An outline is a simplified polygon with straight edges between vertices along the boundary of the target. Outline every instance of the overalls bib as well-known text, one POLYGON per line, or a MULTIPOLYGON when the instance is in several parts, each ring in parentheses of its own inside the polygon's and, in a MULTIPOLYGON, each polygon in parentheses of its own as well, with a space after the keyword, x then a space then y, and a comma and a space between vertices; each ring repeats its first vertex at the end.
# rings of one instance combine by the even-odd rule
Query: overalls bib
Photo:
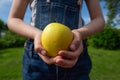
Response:
MULTIPOLYGON (((88 54, 86 43, 87 42, 83 41, 84 50, 83 51, 74 67, 70 68, 55 67, 57 66, 55 65, 49 65, 44 62, 39 56, 37 52, 34 51, 34 40, 30 39, 29 38, 26 42, 26 44, 23 57, 23 71, 22 69, 23 75, 23 80, 89 80, 89 75, 91 68, 91 62, 90 58, 88 54)), ((71 30, 79 28, 78 27, 78 26, 80 27, 84 25, 84 23, 80 15, 80 11, 81 7, 77 5, 77 1, 79 0, 31 0, 30 3, 32 13, 31 24, 33 26, 38 28, 39 29, 43 30, 46 25, 52 22, 58 22, 64 24, 70 28, 71 30)))

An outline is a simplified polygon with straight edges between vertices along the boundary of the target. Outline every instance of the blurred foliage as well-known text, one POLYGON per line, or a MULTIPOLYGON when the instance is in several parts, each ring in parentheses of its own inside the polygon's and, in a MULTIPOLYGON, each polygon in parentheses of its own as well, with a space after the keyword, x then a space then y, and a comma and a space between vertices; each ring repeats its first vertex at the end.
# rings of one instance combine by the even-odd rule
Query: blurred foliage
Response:
POLYGON ((0 39, 0 49, 14 47, 20 47, 24 45, 26 39, 25 38, 20 36, 15 33, 11 32, 12 31, 7 30, 5 34, 6 35, 1 38, 0 39))
POLYGON ((111 25, 113 27, 117 25, 120 25, 120 0, 100 0, 103 1, 106 3, 105 8, 107 8, 108 12, 107 14, 108 18, 108 19, 107 23, 111 25))
POLYGON ((97 35, 91 36, 88 40, 89 44, 94 47, 99 48, 101 48, 113 50, 120 49, 120 29, 113 28, 109 27, 106 27, 102 32, 95 34, 97 35))
POLYGON ((4 23, 4 21, 0 19, 0 31, 3 30, 8 30, 7 25, 8 24, 4 23))
POLYGON ((0 18, 0 39, 2 37, 2 33, 6 30, 8 30, 7 24, 5 24, 0 18))
POLYGON ((25 38, 21 36, 16 34, 17 33, 12 32, 9 30, 8 29, 6 22, 5 24, 0 18, 0 49, 14 47, 18 47, 23 46, 26 39, 25 38))

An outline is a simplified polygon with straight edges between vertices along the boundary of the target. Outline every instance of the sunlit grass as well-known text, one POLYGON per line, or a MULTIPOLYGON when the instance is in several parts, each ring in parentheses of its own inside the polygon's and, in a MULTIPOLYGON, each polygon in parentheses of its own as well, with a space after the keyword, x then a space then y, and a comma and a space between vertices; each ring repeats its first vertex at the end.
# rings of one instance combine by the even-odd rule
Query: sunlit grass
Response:
MULTIPOLYGON (((115 51, 111 50, 97 49, 96 49, 92 47, 88 47, 89 49, 89 53, 92 60, 93 65, 92 68, 91 75, 90 73, 91 80, 119 80, 120 78, 120 50, 115 51)), ((0 50, 0 80, 22 80, 22 62, 23 48, 10 48, 8 49, 0 50)))
POLYGON ((115 51, 111 50, 97 49, 90 47, 89 46, 89 50, 90 56, 92 60, 93 65, 92 66, 92 70, 90 75, 91 79, 92 80, 119 80, 120 78, 120 67, 119 69, 120 65, 120 50, 115 51))
POLYGON ((0 80, 22 80, 22 73, 21 75, 22 69, 22 64, 20 63, 22 63, 21 59, 22 59, 23 48, 10 48, 12 49, 8 49, 0 50, 0 80))

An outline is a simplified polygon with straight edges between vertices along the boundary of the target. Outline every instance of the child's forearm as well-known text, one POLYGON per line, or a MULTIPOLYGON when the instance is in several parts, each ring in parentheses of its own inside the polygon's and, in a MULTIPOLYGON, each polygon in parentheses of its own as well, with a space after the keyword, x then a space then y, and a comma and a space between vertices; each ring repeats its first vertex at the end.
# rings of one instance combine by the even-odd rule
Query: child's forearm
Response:
POLYGON ((94 19, 90 22, 90 23, 81 28, 78 29, 78 30, 80 33, 82 37, 82 39, 84 39, 96 33, 101 31, 104 27, 105 26, 105 22, 103 18, 104 17, 99 17, 94 19))
POLYGON ((43 32, 42 31, 36 28, 24 23, 21 19, 17 18, 10 18, 9 20, 8 18, 8 22, 7 25, 8 23, 8 28, 14 32, 22 36, 29 38, 34 39, 36 34, 43 32))
POLYGON ((34 27, 32 27, 29 25, 27 25, 27 24, 23 22, 24 15, 28 4, 29 4, 29 0, 13 0, 12 6, 10 12, 7 25, 8 25, 8 28, 14 32, 25 37, 29 38, 34 39, 36 34, 39 33, 41 33, 41 31, 34 27))
POLYGON ((83 27, 78 29, 78 30, 80 33, 82 37, 82 39, 84 39, 98 32, 99 32, 104 28, 105 24, 104 18, 102 12, 99 2, 99 0, 85 0, 87 7, 88 8, 91 20, 91 22, 87 25, 86 25, 83 27))

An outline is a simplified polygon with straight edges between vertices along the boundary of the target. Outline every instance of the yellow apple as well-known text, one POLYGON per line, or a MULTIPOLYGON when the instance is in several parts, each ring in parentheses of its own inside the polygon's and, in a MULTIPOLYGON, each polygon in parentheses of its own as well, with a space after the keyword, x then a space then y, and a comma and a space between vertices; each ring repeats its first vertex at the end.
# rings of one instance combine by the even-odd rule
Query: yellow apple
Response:
POLYGON ((43 48, 47 51, 48 54, 47 55, 51 57, 55 57, 60 50, 68 50, 71 43, 73 39, 73 34, 70 29, 71 28, 69 28, 66 26, 60 23, 51 23, 49 24, 45 27, 45 28, 42 33, 41 40, 43 48))

